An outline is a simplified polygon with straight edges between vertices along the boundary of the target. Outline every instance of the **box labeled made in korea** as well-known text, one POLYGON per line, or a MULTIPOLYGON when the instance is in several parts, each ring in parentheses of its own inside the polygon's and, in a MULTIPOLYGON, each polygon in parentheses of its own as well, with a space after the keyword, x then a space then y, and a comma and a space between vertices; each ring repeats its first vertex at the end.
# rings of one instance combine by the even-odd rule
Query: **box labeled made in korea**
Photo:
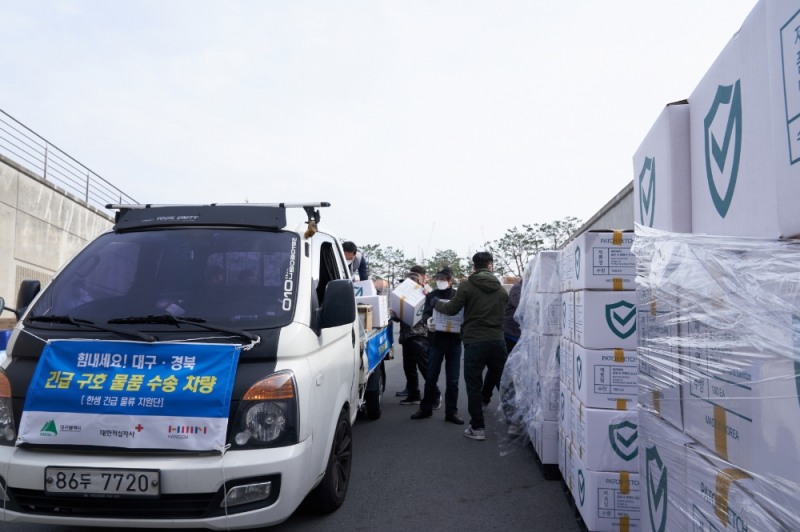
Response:
POLYGON ((374 283, 370 280, 363 281, 353 281, 354 294, 356 297, 369 296, 373 296, 377 295, 374 283))
POLYGON ((575 292, 575 334, 574 339, 577 344, 589 349, 618 348, 628 350, 635 350, 638 344, 636 295, 635 291, 580 290, 575 292))
POLYGON ((800 195, 800 77, 796 62, 800 44, 795 33, 800 21, 797 3, 790 0, 763 0, 757 3, 740 28, 730 40, 689 97, 690 117, 692 204, 692 233, 772 238, 791 237, 800 234, 800 213, 796 200, 800 195))
POLYGON ((633 195, 634 215, 635 222, 645 226, 672 232, 691 233, 691 196, 689 134, 689 106, 686 100, 666 105, 634 155, 633 195))
MULTIPOLYGON (((464 314, 463 307, 457 314, 452 316, 441 313, 434 309, 432 315, 435 331, 455 333, 460 333, 462 324, 463 324, 464 314)), ((442 299, 442 303, 450 301, 442 299)))
POLYGON ((638 413, 637 409, 627 410, 619 410, 588 408, 579 403, 577 411, 576 430, 574 442, 579 456, 587 467, 592 470, 603 471, 619 471, 638 472, 639 463, 638 456, 639 449, 638 444, 639 430, 638 425, 638 413))
POLYGON ((389 319, 388 297, 383 295, 379 296, 368 296, 356 297, 356 303, 359 305, 369 305, 372 309, 372 327, 383 327, 388 325, 389 319))
POLYGON ((562 252, 561 268, 562 290, 635 290, 636 260, 631 250, 634 237, 633 231, 588 231, 581 234, 568 244, 562 252))
POLYGON ((630 410, 635 408, 638 394, 638 363, 636 351, 626 351, 619 349, 607 349, 601 350, 587 349, 575 344, 573 349, 575 382, 573 392, 578 400, 586 407, 597 408, 606 408, 620 410, 630 410))
POLYGON ((641 520, 643 531, 677 531, 692 530, 688 525, 686 486, 687 462, 687 447, 693 440, 676 428, 647 412, 639 410, 639 471, 642 484, 641 507, 641 520))
POLYGON ((601 532, 640 531, 640 508, 641 500, 640 477, 638 473, 593 471, 588 469, 577 454, 573 453, 575 473, 575 487, 574 498, 578 509, 588 530, 601 532))
POLYGON ((390 308, 400 320, 408 325, 414 326, 421 319, 424 308, 425 297, 424 288, 410 279, 405 279, 392 290, 389 297, 389 302, 390 308))

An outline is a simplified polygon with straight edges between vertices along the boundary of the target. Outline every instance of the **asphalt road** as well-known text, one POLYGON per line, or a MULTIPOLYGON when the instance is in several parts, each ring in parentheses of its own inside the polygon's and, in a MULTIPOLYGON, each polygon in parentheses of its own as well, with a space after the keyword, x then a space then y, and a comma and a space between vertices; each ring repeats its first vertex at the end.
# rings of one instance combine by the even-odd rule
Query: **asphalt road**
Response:
MULTIPOLYGON (((351 481, 347 498, 342 507, 330 516, 316 516, 301 507, 290 519, 269 530, 276 532, 342 530, 399 531, 495 530, 562 531, 581 531, 562 489, 560 481, 545 480, 529 447, 517 447, 501 456, 501 451, 510 449, 502 435, 503 425, 487 417, 486 442, 473 441, 462 436, 465 427, 444 422, 444 409, 434 411, 434 417, 422 420, 409 419, 417 407, 400 405, 395 393, 405 385, 399 345, 394 359, 386 362, 387 386, 381 419, 373 421, 359 419, 353 427, 354 457, 351 481)), ((98 530, 36 525, 0 525, 0 531, 41 532, 98 530)), ((468 421, 463 375, 459 392, 460 414, 468 421)), ((491 411, 497 407, 497 396, 492 399, 491 411)), ((444 386, 443 374, 439 386, 444 386)))

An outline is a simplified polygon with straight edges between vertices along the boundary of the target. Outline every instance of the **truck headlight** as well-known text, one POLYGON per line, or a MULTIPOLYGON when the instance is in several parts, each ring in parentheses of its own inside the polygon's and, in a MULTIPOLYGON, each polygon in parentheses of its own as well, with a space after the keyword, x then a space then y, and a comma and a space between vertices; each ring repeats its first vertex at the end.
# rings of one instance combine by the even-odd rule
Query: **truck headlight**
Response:
POLYGON ((243 397, 239 405, 232 431, 232 448, 272 447, 296 444, 298 437, 298 421, 296 387, 293 373, 289 371, 282 371, 273 374, 250 387, 243 397))
POLYGON ((13 414, 12 401, 12 396, 11 385, 4 371, 0 371, 0 445, 14 445, 16 438, 16 432, 13 414))

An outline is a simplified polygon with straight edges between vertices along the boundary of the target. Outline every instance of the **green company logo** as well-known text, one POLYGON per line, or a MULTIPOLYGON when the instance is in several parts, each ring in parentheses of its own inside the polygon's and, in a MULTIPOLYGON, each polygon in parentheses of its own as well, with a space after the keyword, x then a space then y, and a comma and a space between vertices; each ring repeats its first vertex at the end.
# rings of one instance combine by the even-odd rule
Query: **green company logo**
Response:
POLYGON ((364 288, 360 286, 356 287, 354 287, 355 295, 355 297, 360 297, 364 295, 364 288))
POLYGON ((629 338, 636 330, 636 320, 634 319, 636 314, 636 309, 634 305, 624 300, 622 300, 614 304, 606 305, 605 310, 606 321, 611 331, 621 339, 629 338), (618 309, 623 310, 623 312, 617 312, 618 309))
POLYGON ((58 435, 58 431, 54 420, 48 420, 43 426, 40 431, 40 435, 43 436, 53 437, 58 435))
POLYGON ((578 470, 578 483, 579 501, 582 507, 585 500, 585 480, 584 475, 582 470, 578 470))
POLYGON ((655 532, 665 532, 666 528, 668 504, 668 470, 663 463, 659 455, 656 446, 646 448, 645 452, 646 466, 645 465, 647 498, 650 517, 651 530, 655 532))
POLYGON ((579 391, 582 387, 582 358, 578 355, 575 362, 575 368, 577 380, 577 384, 579 391))
POLYGON ((655 162, 655 158, 645 157, 644 163, 638 177, 639 183, 639 197, 640 215, 641 223, 650 227, 653 226, 655 206, 655 185, 656 179, 655 162))
POLYGON ((560 394, 560 404, 561 420, 564 421, 565 419, 565 395, 562 391, 560 394))
POLYGON ((732 85, 718 86, 714 100, 704 120, 704 130, 706 175, 712 200, 718 213, 724 218, 729 210, 737 179, 741 152, 742 138, 742 109, 740 79, 732 85), (724 124, 724 131, 721 145, 711 130, 713 126, 720 123, 724 124), (720 195, 715 179, 716 174, 720 183, 728 183, 725 188, 724 195, 720 195), (731 164, 727 165, 729 158, 731 164))
POLYGON ((608 429, 610 444, 615 453, 621 458, 626 461, 630 461, 638 455, 638 428, 637 424, 627 421, 623 421, 622 423, 609 425, 608 429))
POLYGON ((575 253, 575 278, 580 280, 581 251, 581 248, 578 246, 576 246, 575 253))

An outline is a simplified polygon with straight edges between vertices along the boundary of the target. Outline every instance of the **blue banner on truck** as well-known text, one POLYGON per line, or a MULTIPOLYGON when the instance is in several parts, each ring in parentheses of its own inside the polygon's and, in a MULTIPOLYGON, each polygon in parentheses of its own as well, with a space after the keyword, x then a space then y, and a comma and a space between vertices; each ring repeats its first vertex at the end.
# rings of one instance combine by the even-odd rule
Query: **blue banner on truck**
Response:
POLYGON ((18 443, 108 446, 113 447, 192 450, 220 450, 224 445, 233 383, 241 346, 222 344, 112 342, 98 341, 51 341, 44 349, 28 391, 20 426, 18 443))
POLYGON ((373 371, 374 369, 386 355, 391 348, 393 339, 390 333, 391 329, 390 327, 384 327, 375 334, 368 338, 366 345, 368 359, 369 371, 373 371))

